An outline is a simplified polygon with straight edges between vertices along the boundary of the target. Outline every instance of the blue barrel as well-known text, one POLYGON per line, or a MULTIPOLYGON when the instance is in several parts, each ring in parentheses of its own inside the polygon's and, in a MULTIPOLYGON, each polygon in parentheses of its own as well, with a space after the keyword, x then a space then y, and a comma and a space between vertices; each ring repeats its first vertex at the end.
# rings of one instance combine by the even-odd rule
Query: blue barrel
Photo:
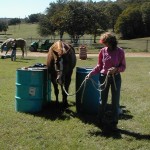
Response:
POLYGON ((16 111, 29 113, 33 113, 38 112, 42 110, 42 107, 45 103, 47 99, 47 89, 48 91, 47 84, 47 79, 48 81, 47 74, 47 70, 42 69, 38 68, 30 68, 26 69, 17 69, 16 74, 16 93, 15 100, 16 106, 15 106, 16 111))
POLYGON ((99 81, 99 76, 97 75, 92 76, 91 79, 93 79, 96 84, 97 82, 96 86, 95 84, 93 85, 92 81, 90 79, 86 80, 86 85, 84 81, 82 88, 81 85, 84 80, 86 76, 87 75, 91 72, 92 68, 83 68, 77 67, 76 70, 76 92, 81 86, 81 89, 76 94, 76 109, 78 113, 92 114, 90 115, 97 114, 98 112, 99 102, 100 92, 96 89, 98 89, 99 81), (93 86, 95 85, 96 87, 93 86))

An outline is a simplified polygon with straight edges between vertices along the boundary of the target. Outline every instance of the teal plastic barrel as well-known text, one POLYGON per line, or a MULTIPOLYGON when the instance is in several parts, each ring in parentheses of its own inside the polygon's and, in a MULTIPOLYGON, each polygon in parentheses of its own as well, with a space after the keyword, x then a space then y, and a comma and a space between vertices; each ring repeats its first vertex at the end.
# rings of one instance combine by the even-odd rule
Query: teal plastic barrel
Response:
POLYGON ((76 93, 76 109, 78 113, 93 114, 97 114, 98 112, 99 101, 100 93, 97 89, 98 89, 99 81, 99 76, 97 75, 92 76, 91 79, 93 79, 96 84, 93 85, 92 81, 90 79, 86 80, 86 85, 84 81, 82 88, 81 85, 84 80, 86 76, 87 75, 91 72, 92 68, 85 68, 77 67, 76 70, 76 92, 79 88, 80 89, 79 92, 76 93), (81 90, 80 88, 81 86, 81 90), (94 86, 95 85, 95 88, 94 86))
POLYGON ((38 68, 29 68, 27 69, 18 69, 16 72, 16 92, 15 101, 16 105, 15 106, 16 111, 23 112, 32 113, 41 111, 42 109, 43 103, 44 105, 46 100, 47 94, 46 96, 48 88, 47 87, 47 70, 42 69, 38 68))
POLYGON ((30 68, 36 70, 37 69, 38 70, 42 70, 44 74, 43 79, 43 96, 44 104, 48 104, 46 103, 51 101, 51 79, 49 73, 48 75, 48 71, 47 67, 33 67, 35 68, 30 68))

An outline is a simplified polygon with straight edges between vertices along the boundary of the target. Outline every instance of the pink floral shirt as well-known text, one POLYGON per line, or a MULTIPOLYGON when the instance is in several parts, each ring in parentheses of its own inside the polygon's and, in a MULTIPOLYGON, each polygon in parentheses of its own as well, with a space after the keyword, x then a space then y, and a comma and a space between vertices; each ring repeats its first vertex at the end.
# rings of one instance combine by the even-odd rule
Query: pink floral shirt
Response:
POLYGON ((125 54, 123 49, 119 47, 117 47, 117 49, 113 51, 109 51, 108 48, 109 47, 105 47, 100 50, 98 58, 98 62, 94 69, 91 71, 90 75, 94 75, 98 73, 108 74, 107 73, 109 68, 113 67, 117 67, 119 73, 120 72, 124 72, 126 68, 125 54))

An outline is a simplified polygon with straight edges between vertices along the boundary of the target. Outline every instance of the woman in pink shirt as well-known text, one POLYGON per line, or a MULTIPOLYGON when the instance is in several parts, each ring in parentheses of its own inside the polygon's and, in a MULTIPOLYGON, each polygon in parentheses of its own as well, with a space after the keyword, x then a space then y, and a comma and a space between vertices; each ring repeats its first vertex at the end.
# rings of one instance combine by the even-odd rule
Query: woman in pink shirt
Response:
POLYGON ((100 101, 99 118, 99 122, 101 127, 104 127, 105 123, 104 121, 104 117, 106 110, 107 103, 109 90, 110 86, 111 88, 112 111, 112 119, 108 122, 110 122, 110 125, 109 125, 113 130, 117 129, 118 120, 119 114, 119 105, 120 97, 121 81, 121 77, 120 72, 124 72, 126 68, 125 54, 124 53, 123 49, 117 46, 117 40, 115 36, 109 32, 105 32, 107 33, 102 34, 100 38, 100 42, 102 45, 103 43, 105 47, 100 50, 98 57, 98 62, 97 64, 92 71, 88 74, 86 78, 91 78, 89 77, 96 74, 100 74, 99 78, 101 85, 107 78, 107 84, 102 86, 101 88, 102 90, 100 96, 100 101))

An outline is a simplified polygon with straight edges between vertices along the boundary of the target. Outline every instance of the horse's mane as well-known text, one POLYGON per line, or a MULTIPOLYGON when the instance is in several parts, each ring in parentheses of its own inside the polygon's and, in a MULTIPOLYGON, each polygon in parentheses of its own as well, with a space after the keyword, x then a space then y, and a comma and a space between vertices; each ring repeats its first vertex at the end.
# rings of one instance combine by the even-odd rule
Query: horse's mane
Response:
POLYGON ((67 43, 65 43, 60 40, 56 42, 50 47, 47 58, 47 65, 49 69, 53 64, 54 62, 55 57, 54 59, 54 53, 56 52, 59 57, 63 57, 61 56, 64 55, 68 53, 70 49, 71 50, 72 48, 73 52, 74 53, 75 53, 74 48, 70 45, 67 43))
POLYGON ((61 56, 67 52, 70 48, 69 44, 67 44, 63 42, 60 40, 56 42, 50 47, 51 52, 52 51, 58 52, 56 53, 60 56, 61 56))
POLYGON ((15 40, 12 38, 10 38, 6 40, 2 43, 2 45, 6 43, 6 45, 9 41, 10 42, 15 40))

